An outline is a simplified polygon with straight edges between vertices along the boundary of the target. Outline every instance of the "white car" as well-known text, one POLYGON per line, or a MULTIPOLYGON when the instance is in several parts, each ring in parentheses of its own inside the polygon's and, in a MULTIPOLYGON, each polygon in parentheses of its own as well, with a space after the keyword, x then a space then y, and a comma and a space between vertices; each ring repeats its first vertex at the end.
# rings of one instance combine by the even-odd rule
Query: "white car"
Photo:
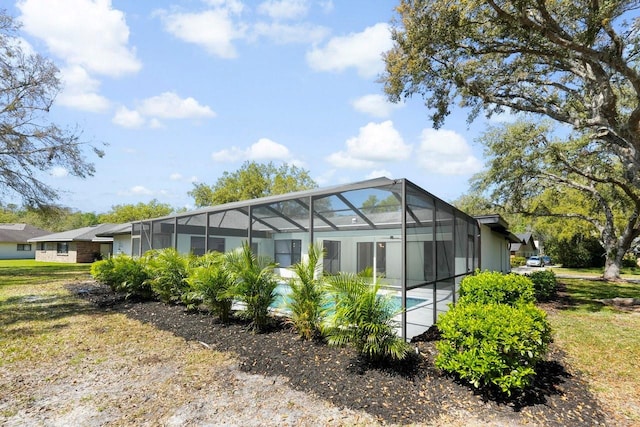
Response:
POLYGON ((526 266, 533 267, 543 267, 545 266, 544 262, 541 257, 537 256, 532 256, 528 258, 526 262, 526 266))

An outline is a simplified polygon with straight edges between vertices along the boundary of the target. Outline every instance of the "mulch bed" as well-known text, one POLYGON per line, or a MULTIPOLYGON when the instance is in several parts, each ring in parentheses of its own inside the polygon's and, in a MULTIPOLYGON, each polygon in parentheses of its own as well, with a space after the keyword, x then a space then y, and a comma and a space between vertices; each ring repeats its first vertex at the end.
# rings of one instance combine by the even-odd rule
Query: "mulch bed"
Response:
POLYGON ((605 414, 587 388, 580 376, 569 369, 560 350, 552 346, 548 358, 537 367, 538 374, 531 389, 509 398, 493 390, 478 390, 434 368, 436 331, 431 330, 424 334, 419 342, 411 343, 420 351, 409 362, 397 367, 366 365, 351 349, 330 347, 323 343, 303 341, 282 322, 275 321, 272 330, 261 334, 249 332, 246 323, 238 319, 227 325, 220 324, 214 317, 202 312, 188 313, 183 306, 168 305, 157 302, 132 302, 112 293, 108 287, 84 282, 72 287, 75 292, 94 303, 103 310, 120 313, 220 351, 229 351, 237 353, 242 371, 269 376, 285 376, 294 389, 314 394, 340 407, 366 411, 386 423, 424 423, 443 415, 463 416, 469 414, 483 422, 511 425, 574 426, 588 426, 605 425, 605 414))

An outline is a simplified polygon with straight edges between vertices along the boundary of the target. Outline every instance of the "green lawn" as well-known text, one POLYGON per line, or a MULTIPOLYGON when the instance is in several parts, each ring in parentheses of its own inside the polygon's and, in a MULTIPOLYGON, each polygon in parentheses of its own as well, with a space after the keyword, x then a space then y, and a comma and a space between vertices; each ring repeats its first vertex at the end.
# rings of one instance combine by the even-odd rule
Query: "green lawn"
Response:
MULTIPOLYGON (((598 277, 602 276, 604 272, 604 268, 584 268, 576 269, 560 267, 548 267, 552 270, 558 275, 586 276, 594 276, 598 277)), ((628 279, 640 279, 640 268, 621 268, 621 277, 628 279)))
POLYGON ((628 283, 608 283, 596 280, 574 279, 558 279, 566 288, 570 301, 566 308, 552 311, 549 316, 554 332, 554 340, 567 354, 572 366, 585 374, 593 391, 605 402, 611 412, 620 416, 622 424, 640 424, 640 350, 640 311, 621 311, 603 304, 600 300, 618 297, 629 298, 640 298, 640 284, 628 283))

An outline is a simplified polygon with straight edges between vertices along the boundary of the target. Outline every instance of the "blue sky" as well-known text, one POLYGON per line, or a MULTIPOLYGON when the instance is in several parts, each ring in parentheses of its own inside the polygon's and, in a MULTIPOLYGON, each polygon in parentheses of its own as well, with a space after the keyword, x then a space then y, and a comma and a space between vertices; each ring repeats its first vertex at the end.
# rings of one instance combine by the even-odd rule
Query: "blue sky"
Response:
POLYGON ((107 213, 114 205, 147 202, 154 199, 177 208, 193 208, 193 199, 187 195, 195 183, 214 184, 224 171, 236 171, 245 160, 285 162, 304 167, 321 187, 376 177, 407 178, 448 202, 468 191, 468 178, 482 168, 482 147, 473 140, 486 128, 483 119, 467 126, 465 111, 455 110, 440 130, 433 130, 421 98, 400 105, 387 102, 377 78, 385 70, 381 54, 391 47, 389 28, 397 2, 384 0, 274 0, 254 1, 224 0, 148 1, 90 0, 19 0, 7 10, 21 22, 25 46, 56 61, 64 84, 50 118, 61 126, 80 126, 85 140, 107 143, 105 157, 100 160, 87 151, 87 158, 96 164, 96 176, 81 180, 60 169, 50 170, 49 182, 62 191, 60 204, 85 212, 107 213))

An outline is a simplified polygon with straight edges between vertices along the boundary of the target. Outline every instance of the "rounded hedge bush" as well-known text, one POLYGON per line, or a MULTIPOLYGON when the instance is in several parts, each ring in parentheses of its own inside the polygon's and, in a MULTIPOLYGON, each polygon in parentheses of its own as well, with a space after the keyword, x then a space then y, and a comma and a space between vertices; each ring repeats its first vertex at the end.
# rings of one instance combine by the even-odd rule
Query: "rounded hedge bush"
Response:
POLYGON ((535 297, 537 301, 548 301, 556 295, 557 289, 557 279, 555 273, 550 270, 539 271, 535 271, 528 276, 533 283, 535 297))
POLYGON ((460 285, 460 295, 459 304, 474 303, 495 303, 513 305, 527 304, 535 301, 534 285, 530 279, 524 276, 512 273, 506 275, 499 272, 495 272, 485 271, 472 276, 468 276, 463 279, 460 285))
POLYGON ((495 385, 503 392, 510 395, 513 390, 523 389, 530 385, 535 375, 535 366, 544 356, 551 341, 551 330, 546 318, 546 313, 531 304, 525 304, 514 306, 492 303, 467 303, 455 306, 441 317, 437 323, 442 337, 436 345, 438 352, 435 363, 437 367, 468 381, 476 387, 495 385))

